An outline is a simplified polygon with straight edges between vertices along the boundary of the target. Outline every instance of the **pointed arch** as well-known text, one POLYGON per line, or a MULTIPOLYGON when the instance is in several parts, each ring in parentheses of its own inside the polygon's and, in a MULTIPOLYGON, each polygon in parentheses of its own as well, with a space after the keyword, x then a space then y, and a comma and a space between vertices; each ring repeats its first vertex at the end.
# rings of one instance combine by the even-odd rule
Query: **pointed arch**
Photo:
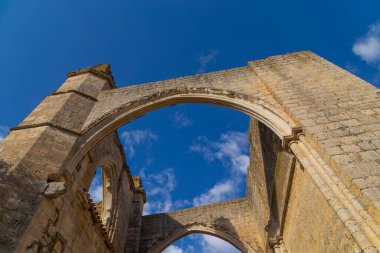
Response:
POLYGON ((210 225, 209 226, 202 224, 190 224, 174 231, 168 236, 162 240, 156 243, 147 253, 159 253, 169 246, 173 243, 181 239, 182 238, 194 233, 205 234, 217 237, 229 243, 235 247, 239 250, 244 253, 251 253, 255 252, 247 243, 239 239, 228 233, 228 231, 224 231, 216 228, 210 225))
POLYGON ((242 99, 243 95, 239 95, 229 91, 224 94, 210 94, 209 90, 202 93, 187 93, 161 97, 161 93, 158 91, 144 100, 139 100, 139 105, 134 105, 133 102, 126 100, 120 105, 116 106, 111 102, 108 109, 102 108, 113 98, 110 94, 119 93, 125 93, 127 89, 112 90, 108 97, 106 93, 102 98, 103 102, 98 102, 83 129, 83 132, 73 150, 65 163, 68 169, 75 167, 75 165, 86 152, 103 138, 119 127, 144 115, 145 114, 163 107, 179 104, 187 104, 191 103, 206 104, 221 106, 236 110, 258 119, 274 132, 282 141, 285 146, 289 139, 293 139, 300 130, 293 120, 277 107, 259 99, 254 100, 242 99))

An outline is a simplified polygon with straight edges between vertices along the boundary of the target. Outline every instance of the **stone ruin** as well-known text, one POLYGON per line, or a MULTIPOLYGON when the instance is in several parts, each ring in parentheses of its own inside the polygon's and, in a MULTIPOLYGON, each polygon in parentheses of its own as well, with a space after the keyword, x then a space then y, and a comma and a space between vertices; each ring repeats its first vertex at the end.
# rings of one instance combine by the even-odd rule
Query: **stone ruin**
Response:
POLYGON ((44 99, 20 125, 12 129, 10 133, 0 144, 0 252, 131 252, 135 253, 160 252, 173 242, 191 233, 202 233, 216 236, 230 243, 243 252, 273 252, 277 253, 318 252, 380 252, 380 90, 368 83, 311 52, 306 51, 271 57, 266 59, 249 62, 247 66, 228 70, 120 88, 116 89, 109 65, 101 65, 69 73, 66 81, 55 91, 44 99), (141 180, 130 173, 116 129, 144 114, 162 107, 182 103, 201 103, 225 106, 251 115, 249 137, 251 148, 245 198, 165 213, 141 216, 146 197, 141 180), (103 172, 103 202, 94 204, 89 196, 88 189, 99 165, 103 172))

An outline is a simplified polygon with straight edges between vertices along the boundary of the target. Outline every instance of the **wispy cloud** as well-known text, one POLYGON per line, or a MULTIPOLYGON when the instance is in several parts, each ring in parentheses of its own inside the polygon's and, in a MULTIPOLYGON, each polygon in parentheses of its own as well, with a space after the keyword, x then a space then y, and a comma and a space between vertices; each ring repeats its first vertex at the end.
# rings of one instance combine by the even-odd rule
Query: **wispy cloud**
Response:
POLYGON ((185 253, 181 248, 174 245, 170 245, 170 246, 166 248, 163 252, 164 253, 185 253))
MULTIPOLYGON (((189 242, 185 240, 186 241, 182 241, 179 246, 175 245, 171 245, 164 250, 163 253, 193 253, 197 252, 193 245, 189 244, 189 242)), ((194 234, 190 235, 187 237, 189 238, 194 234)), ((196 244, 198 244, 197 242, 196 244)))
POLYGON ((198 57, 197 60, 200 65, 197 71, 197 73, 204 73, 208 64, 214 61, 219 54, 221 52, 218 50, 210 50, 206 52, 202 52, 198 57))
POLYGON ((377 69, 372 78, 372 82, 379 84, 380 82, 380 21, 379 21, 369 26, 369 29, 366 35, 357 39, 352 48, 353 52, 357 55, 368 64, 375 67, 377 69))
POLYGON ((103 200, 103 192, 102 177, 102 173, 100 168, 98 168, 91 184, 89 191, 89 193, 94 202, 98 202, 103 200))
POLYGON ((229 132, 223 133, 218 141, 209 141, 206 137, 202 136, 198 136, 190 147, 190 151, 199 153, 203 156, 205 160, 210 161, 218 160, 227 168, 231 170, 232 174, 245 174, 246 172, 249 160, 249 145, 246 133, 230 131, 229 132))
POLYGON ((1 125, 0 126, 0 141, 1 141, 6 137, 9 132, 9 128, 5 126, 1 125))
POLYGON ((172 245, 171 245, 162 252, 165 253, 196 253, 194 252, 211 253, 217 252, 220 253, 237 253, 241 252, 229 243, 223 240, 213 236, 204 234, 195 233, 189 235, 172 245))
POLYGON ((249 144, 245 133, 230 131, 221 135, 218 141, 211 141, 203 136, 197 138, 190 147, 190 151, 201 154, 205 160, 211 162, 217 160, 221 162, 224 168, 226 168, 229 172, 230 178, 221 181, 217 183, 212 187, 193 199, 193 204, 196 206, 223 201, 236 197, 242 186, 243 178, 247 171, 249 160, 249 144))
POLYGON ((133 157, 135 154, 135 147, 138 145, 142 144, 151 145, 151 142, 154 141, 158 140, 158 136, 149 129, 142 130, 140 129, 136 129, 138 130, 126 131, 122 132, 120 136, 121 139, 124 144, 124 148, 126 152, 129 157, 133 157))
POLYGON ((94 202, 97 202, 102 201, 103 197, 103 189, 102 185, 96 185, 96 186, 90 189, 90 195, 94 202))
POLYGON ((380 62, 380 21, 376 23, 369 26, 369 29, 366 35, 358 39, 357 40, 354 44, 352 49, 354 53, 369 64, 379 64, 380 62))
POLYGON ((223 253, 236 253, 241 252, 238 250, 233 246, 229 243, 223 240, 213 236, 207 235, 202 235, 201 244, 203 253, 212 253, 216 252, 223 253))
POLYGON ((230 199, 236 196, 239 191, 239 187, 241 182, 241 178, 231 179, 233 178, 220 182, 216 184, 210 189, 203 193, 199 196, 194 198, 193 201, 194 206, 206 205, 207 204, 225 201, 225 200, 230 199))
POLYGON ((185 200, 177 200, 173 201, 171 194, 176 186, 176 180, 174 172, 172 169, 166 169, 156 174, 150 174, 146 175, 143 171, 139 174, 143 181, 144 187, 147 193, 147 202, 144 206, 144 215, 155 213, 159 213, 166 212, 182 207, 189 204, 189 202, 185 200))
POLYGON ((249 160, 249 144, 245 133, 229 131, 230 132, 223 133, 217 141, 212 141, 203 136, 196 138, 190 147, 190 151, 201 154, 205 160, 210 162, 219 161, 228 171, 229 177, 218 182, 190 201, 181 199, 173 200, 172 193, 176 187, 176 178, 173 169, 169 168, 155 174, 151 174, 145 173, 145 168, 141 169, 140 176, 143 181, 144 187, 147 193, 147 202, 144 206, 144 214, 160 213, 170 211, 189 206, 192 204, 196 206, 223 201, 236 197, 241 189, 243 180, 245 175, 249 160))
POLYGON ((188 127, 193 125, 193 121, 189 118, 183 113, 179 112, 176 112, 170 117, 175 126, 175 127, 180 128, 188 127))

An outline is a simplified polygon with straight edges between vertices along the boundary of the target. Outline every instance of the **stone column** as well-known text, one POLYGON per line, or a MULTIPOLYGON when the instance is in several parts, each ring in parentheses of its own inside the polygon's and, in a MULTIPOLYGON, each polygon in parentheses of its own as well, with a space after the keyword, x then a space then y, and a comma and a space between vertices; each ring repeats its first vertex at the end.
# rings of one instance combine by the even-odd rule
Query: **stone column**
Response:
POLYGON ((138 253, 139 251, 140 238, 142 227, 142 222, 143 206, 146 202, 146 194, 142 186, 142 182, 140 178, 136 176, 133 177, 134 185, 136 190, 133 197, 133 207, 132 212, 129 223, 128 229, 128 233, 126 242, 125 247, 125 253, 138 253))

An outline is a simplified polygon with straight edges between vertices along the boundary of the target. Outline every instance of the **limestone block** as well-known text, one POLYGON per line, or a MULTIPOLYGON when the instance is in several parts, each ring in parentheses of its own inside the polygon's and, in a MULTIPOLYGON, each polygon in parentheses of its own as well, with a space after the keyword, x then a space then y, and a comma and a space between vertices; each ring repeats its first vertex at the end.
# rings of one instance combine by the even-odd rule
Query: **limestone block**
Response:
POLYGON ((44 190, 44 195, 48 198, 55 198, 65 193, 66 193, 67 189, 66 188, 66 183, 64 182, 51 182, 47 184, 47 187, 45 191, 44 190))

